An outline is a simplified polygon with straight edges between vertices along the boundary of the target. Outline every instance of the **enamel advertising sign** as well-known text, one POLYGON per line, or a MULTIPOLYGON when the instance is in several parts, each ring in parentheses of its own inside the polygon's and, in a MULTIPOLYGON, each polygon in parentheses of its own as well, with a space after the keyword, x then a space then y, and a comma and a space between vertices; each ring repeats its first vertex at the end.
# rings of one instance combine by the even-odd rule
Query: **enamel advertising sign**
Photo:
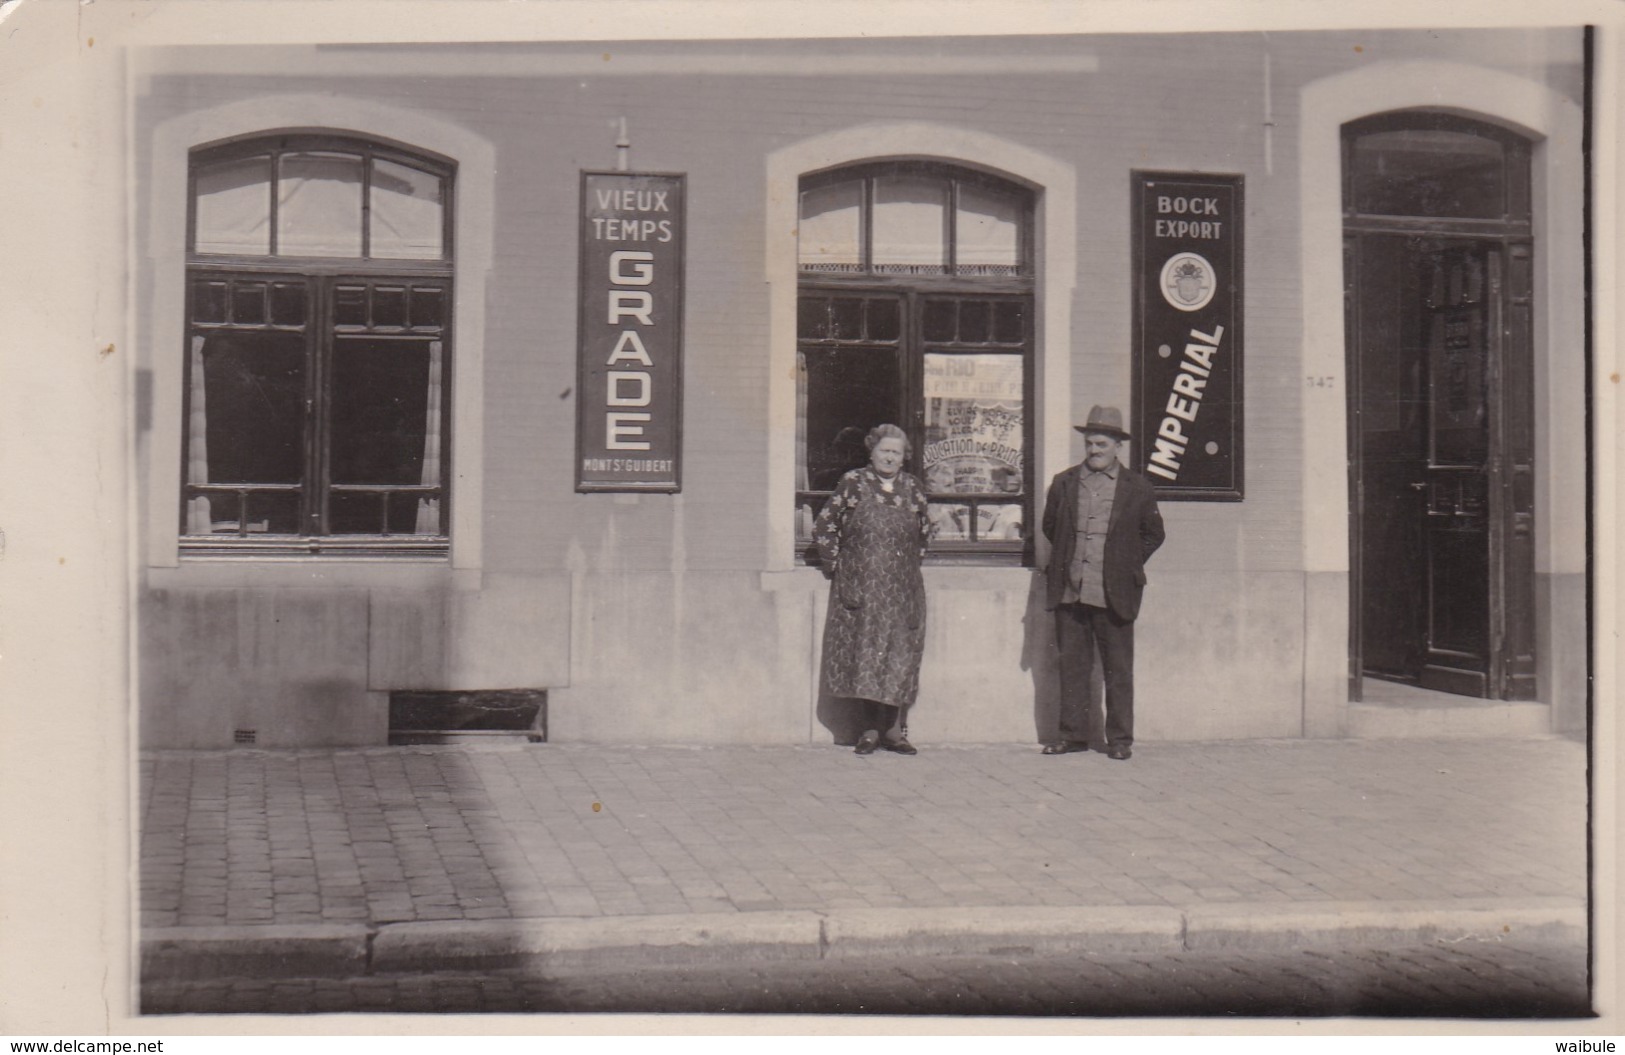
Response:
POLYGON ((583 171, 581 201, 577 411, 577 492, 678 492, 681 488, 682 320, 685 247, 684 175, 583 171))
POLYGON ((1133 388, 1135 465, 1157 489, 1159 498, 1239 502, 1243 496, 1243 189, 1241 176, 1135 172, 1133 201, 1135 295, 1133 388))

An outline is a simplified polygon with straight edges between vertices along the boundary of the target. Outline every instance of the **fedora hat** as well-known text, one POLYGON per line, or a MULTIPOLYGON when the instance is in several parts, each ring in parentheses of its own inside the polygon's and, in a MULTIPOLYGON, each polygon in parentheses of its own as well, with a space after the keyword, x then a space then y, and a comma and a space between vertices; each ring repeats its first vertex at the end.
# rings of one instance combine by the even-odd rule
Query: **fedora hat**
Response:
POLYGON ((1079 433, 1100 433, 1113 436, 1121 440, 1128 440, 1132 437, 1123 427, 1123 415, 1118 407, 1095 405, 1090 410, 1085 424, 1073 426, 1079 433))

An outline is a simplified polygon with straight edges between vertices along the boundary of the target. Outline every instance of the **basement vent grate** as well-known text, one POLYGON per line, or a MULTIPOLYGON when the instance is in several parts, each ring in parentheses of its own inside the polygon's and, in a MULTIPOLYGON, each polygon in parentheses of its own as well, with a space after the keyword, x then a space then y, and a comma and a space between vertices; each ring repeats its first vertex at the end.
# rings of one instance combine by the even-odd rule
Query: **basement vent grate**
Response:
POLYGON ((257 734, 257 730, 251 729, 236 729, 234 732, 234 743, 238 745, 252 745, 256 743, 257 734))
POLYGON ((445 690, 394 690, 389 695, 389 744, 394 745, 422 745, 454 743, 520 741, 534 744, 547 742, 547 689, 445 690))

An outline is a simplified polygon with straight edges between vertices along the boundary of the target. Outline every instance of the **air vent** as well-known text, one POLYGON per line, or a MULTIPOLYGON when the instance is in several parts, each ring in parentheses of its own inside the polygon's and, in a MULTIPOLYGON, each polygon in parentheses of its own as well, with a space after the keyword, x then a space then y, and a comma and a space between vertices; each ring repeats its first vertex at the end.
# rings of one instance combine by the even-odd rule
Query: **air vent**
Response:
POLYGON ((501 689, 495 690, 437 691, 392 691, 389 704, 389 743, 393 745, 441 744, 485 740, 543 743, 547 740, 547 691, 543 689, 501 689))
POLYGON ((257 731, 252 729, 236 729, 234 732, 234 743, 238 745, 252 745, 256 743, 257 731))

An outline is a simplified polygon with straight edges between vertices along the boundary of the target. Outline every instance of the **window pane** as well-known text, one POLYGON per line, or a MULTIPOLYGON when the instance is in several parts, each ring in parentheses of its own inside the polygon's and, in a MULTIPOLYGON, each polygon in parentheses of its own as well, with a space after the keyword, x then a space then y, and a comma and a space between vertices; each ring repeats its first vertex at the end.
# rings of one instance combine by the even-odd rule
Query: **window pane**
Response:
POLYGON ((388 492, 349 492, 335 491, 329 495, 328 512, 329 529, 331 534, 382 534, 385 530, 388 492))
POLYGON ((1019 540, 1025 537, 1023 505, 984 502, 975 504, 933 502, 928 509, 933 541, 1006 541, 1019 540))
POLYGON ((998 343, 1015 344, 1022 343, 1025 339, 1024 316, 1024 305, 1021 301, 1010 300, 994 302, 994 329, 993 340, 998 343))
POLYGON ((1023 508, 1021 504, 997 504, 985 503, 978 506, 978 538, 983 540, 998 541, 1018 540, 1026 537, 1023 508))
POLYGON ((829 337, 833 339, 850 341, 863 339, 863 300, 856 298, 834 298, 831 302, 830 322, 831 326, 829 337))
POLYGON ((412 328, 417 329, 440 329, 444 327, 446 294, 445 289, 417 287, 412 290, 410 314, 412 328))
POLYGON ((417 492, 391 493, 388 505, 388 528, 390 534, 440 534, 440 504, 438 498, 417 492))
POLYGON ((900 305, 897 300, 868 300, 867 305, 868 336, 871 341, 897 341, 900 336, 900 305))
POLYGON ((924 355, 925 443, 922 460, 927 490, 934 494, 1019 494, 1023 491, 1024 439, 1023 357, 1017 355, 963 355, 930 354, 924 355))
POLYGON ((216 492, 197 496, 189 500, 186 533, 237 535, 279 534, 286 535, 298 533, 300 494, 296 491, 229 493, 216 492))
POLYGON ((804 348, 805 380, 800 405, 804 407, 803 429, 807 439, 807 477, 812 490, 830 490, 845 471, 865 465, 869 456, 862 440, 870 428, 884 422, 899 423, 901 394, 897 357, 893 349, 837 348, 804 348))
POLYGON ((798 301, 798 338, 804 340, 821 340, 829 337, 829 302, 827 298, 803 296, 798 301))
POLYGON ((1020 201, 1013 195, 996 193, 988 189, 961 183, 958 202, 956 236, 956 262, 960 273, 987 274, 1015 274, 1019 272, 1019 232, 1022 209, 1020 201))
POLYGON ((950 299, 926 300, 924 305, 923 336, 927 342, 954 342, 957 332, 957 314, 958 302, 950 299))
POLYGON ((406 322, 407 290, 403 287, 378 286, 373 288, 372 301, 373 327, 405 328, 406 322))
POLYGON ((367 310, 368 289, 363 286, 339 286, 335 288, 334 319, 335 325, 343 327, 364 327, 368 325, 367 310))
POLYGON ((389 161, 376 159, 373 164, 371 191, 371 233, 370 255, 376 258, 402 258, 437 259, 443 256, 443 180, 438 176, 389 161))
POLYGON ((236 282, 232 289, 231 300, 232 322, 241 325, 262 325, 266 322, 265 283, 236 282))
POLYGON ((943 273, 947 262, 945 230, 948 184, 945 180, 908 177, 882 177, 875 180, 872 254, 875 270, 897 273, 943 273))
POLYGON ((1506 213, 1505 168, 1502 145, 1494 140, 1456 131, 1412 129, 1363 135, 1356 140, 1352 159, 1354 204, 1360 213, 1446 217, 1501 217, 1506 213))
POLYGON ((361 253, 362 190, 361 159, 355 156, 318 153, 294 153, 283 155, 280 162, 277 255, 359 257, 361 253))
POLYGON ((960 302, 959 341, 969 343, 988 343, 990 336, 991 314, 990 302, 965 300, 960 302))
POLYGON ((305 286, 300 283, 276 283, 272 286, 271 303, 271 320, 274 325, 289 326, 303 326, 306 322, 307 295, 305 286))
POLYGON ((438 443, 438 421, 429 426, 431 341, 423 340, 378 340, 362 338, 335 339, 329 419, 331 429, 330 478, 334 484, 422 484, 426 442, 432 435, 438 443))
POLYGON ((328 512, 330 534, 338 535, 351 534, 440 535, 440 502, 438 497, 417 492, 363 491, 335 491, 330 494, 328 512))
POLYGON ((270 181, 270 156, 259 156, 217 163, 199 168, 196 181, 196 206, 195 251, 202 253, 224 253, 264 255, 269 253, 270 181))
POLYGON ((188 498, 183 521, 183 532, 189 534, 238 533, 243 498, 236 494, 211 493, 188 498))
POLYGON ((795 520, 795 537, 799 548, 812 542, 817 515, 822 509, 825 499, 817 498, 800 499, 796 505, 795 520))
POLYGON ((798 230, 799 265, 802 270, 823 271, 856 271, 861 269, 861 221, 862 181, 853 181, 802 192, 798 230))
POLYGON ((193 284, 192 318, 195 322, 222 323, 226 322, 227 290, 227 283, 218 281, 198 281, 193 284))
POLYGON ((973 507, 962 503, 942 503, 932 502, 928 507, 931 537, 935 541, 969 541, 972 537, 973 507))
POLYGON ((267 332, 212 332, 204 343, 189 387, 190 413, 203 413, 205 428, 190 441, 205 440, 206 452, 190 451, 187 463, 204 467, 203 478, 192 477, 191 483, 300 483, 303 471, 304 399, 304 339, 299 333, 267 332), (195 376, 201 366, 202 378, 195 376))
POLYGON ((301 533, 299 525, 299 494, 286 492, 263 492, 248 495, 248 533, 293 534, 301 533))

